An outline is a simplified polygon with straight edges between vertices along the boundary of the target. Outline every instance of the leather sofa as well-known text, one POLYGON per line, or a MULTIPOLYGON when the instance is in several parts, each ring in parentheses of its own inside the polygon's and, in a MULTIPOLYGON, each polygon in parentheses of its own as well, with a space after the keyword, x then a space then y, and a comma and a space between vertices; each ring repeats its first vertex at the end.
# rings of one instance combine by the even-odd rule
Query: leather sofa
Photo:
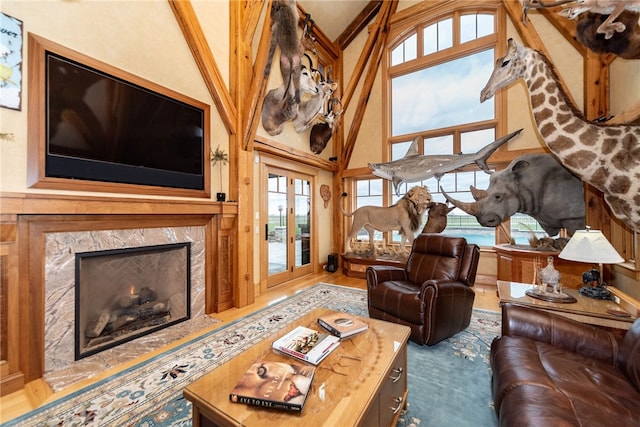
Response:
POLYGON ((479 247, 474 244, 468 244, 465 238, 426 233, 420 235, 414 240, 411 252, 404 268, 389 266, 369 266, 366 271, 369 317, 405 325, 411 328, 410 340, 422 345, 433 345, 467 328, 470 322, 475 294, 471 287, 474 283, 479 259, 479 247))
POLYGON ((501 426, 640 426, 640 319, 636 320, 622 340, 607 330, 582 323, 544 311, 505 303, 502 310, 502 336, 494 339, 491 346, 490 359, 492 370, 492 389, 495 407, 501 426))

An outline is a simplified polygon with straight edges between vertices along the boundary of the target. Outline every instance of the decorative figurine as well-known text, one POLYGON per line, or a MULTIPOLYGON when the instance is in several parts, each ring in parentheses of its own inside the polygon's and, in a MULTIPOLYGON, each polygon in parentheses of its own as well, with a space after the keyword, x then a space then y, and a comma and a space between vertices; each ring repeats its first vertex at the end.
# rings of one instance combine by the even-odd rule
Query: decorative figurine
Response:
MULTIPOLYGON (((554 266, 554 260, 553 256, 547 256, 547 265, 537 272, 537 287, 525 291, 525 294, 530 297, 554 303, 573 303, 577 302, 576 298, 562 291, 561 274, 554 266), (547 289, 551 286, 551 290, 547 289)), ((537 267, 537 260, 535 266, 537 267)))
POLYGON ((547 266, 540 270, 539 277, 541 282, 545 287, 550 285, 553 289, 553 293, 557 294, 561 293, 560 285, 560 281, 561 275, 559 271, 555 269, 554 264, 554 260, 553 256, 547 256, 547 266))

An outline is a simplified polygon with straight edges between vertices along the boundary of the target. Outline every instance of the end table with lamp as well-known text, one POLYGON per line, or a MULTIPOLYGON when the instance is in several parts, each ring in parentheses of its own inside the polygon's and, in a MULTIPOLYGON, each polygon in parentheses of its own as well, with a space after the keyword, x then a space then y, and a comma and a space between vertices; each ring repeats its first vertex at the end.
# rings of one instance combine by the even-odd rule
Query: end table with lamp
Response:
POLYGON ((599 269, 594 268, 588 271, 583 273, 583 282, 584 286, 579 290, 580 294, 590 298, 609 300, 612 299, 611 293, 607 288, 607 283, 602 281, 603 276, 602 272, 603 264, 613 264, 625 261, 606 238, 600 230, 593 230, 587 226, 585 230, 577 230, 573 235, 565 247, 558 256, 559 258, 572 261, 597 264, 599 269))

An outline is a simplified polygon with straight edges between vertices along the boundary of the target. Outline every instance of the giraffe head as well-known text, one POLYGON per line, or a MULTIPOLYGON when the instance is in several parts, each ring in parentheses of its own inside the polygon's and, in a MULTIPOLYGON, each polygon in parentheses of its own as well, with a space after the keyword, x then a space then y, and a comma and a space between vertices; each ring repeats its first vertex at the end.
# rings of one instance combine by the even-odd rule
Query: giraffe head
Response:
POLYGON ((482 102, 493 97, 497 90, 505 86, 521 77, 523 77, 526 69, 525 63, 523 59, 525 48, 517 44, 511 37, 508 41, 507 52, 505 56, 496 60, 494 69, 487 83, 481 92, 480 101, 482 102))

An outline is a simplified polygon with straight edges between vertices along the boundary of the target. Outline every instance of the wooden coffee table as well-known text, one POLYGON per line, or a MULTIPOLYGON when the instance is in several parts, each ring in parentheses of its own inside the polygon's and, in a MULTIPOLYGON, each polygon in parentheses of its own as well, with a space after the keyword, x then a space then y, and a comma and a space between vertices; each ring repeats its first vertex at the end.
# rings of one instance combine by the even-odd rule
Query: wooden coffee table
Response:
POLYGON ((193 427, 226 426, 368 426, 394 426, 406 401, 407 393, 406 358, 406 347, 410 332, 409 327, 367 318, 361 318, 370 326, 367 331, 342 340, 339 346, 317 366, 311 389, 301 413, 271 410, 230 402, 229 393, 255 359, 261 358, 273 361, 289 361, 296 360, 275 352, 270 348, 273 341, 299 325, 323 330, 317 323, 317 317, 333 312, 319 307, 313 311, 205 375, 185 388, 183 394, 193 405, 193 427), (324 391, 324 400, 321 396, 321 385, 324 391))
POLYGON ((576 298, 577 302, 573 303, 556 303, 530 297, 524 293, 529 289, 533 289, 536 285, 515 282, 497 280, 499 304, 510 303, 532 307, 552 312, 585 323, 619 329, 630 329, 631 325, 636 318, 614 302, 609 300, 600 300, 586 297, 580 294, 578 290, 565 288, 561 291, 576 298), (621 315, 611 314, 615 312, 621 315), (624 318, 623 314, 629 315, 624 318))

